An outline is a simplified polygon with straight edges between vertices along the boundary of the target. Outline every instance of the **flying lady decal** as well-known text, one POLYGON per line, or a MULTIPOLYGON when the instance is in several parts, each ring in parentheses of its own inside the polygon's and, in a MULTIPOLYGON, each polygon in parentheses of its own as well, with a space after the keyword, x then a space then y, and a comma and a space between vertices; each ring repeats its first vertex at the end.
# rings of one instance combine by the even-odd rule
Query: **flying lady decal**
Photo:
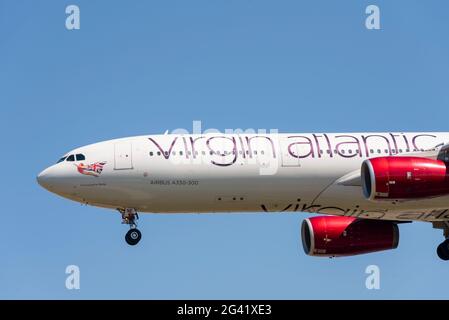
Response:
POLYGON ((102 171, 104 166, 107 162, 96 162, 96 163, 85 165, 82 163, 76 165, 77 169, 80 174, 93 176, 98 177, 99 177, 102 171))

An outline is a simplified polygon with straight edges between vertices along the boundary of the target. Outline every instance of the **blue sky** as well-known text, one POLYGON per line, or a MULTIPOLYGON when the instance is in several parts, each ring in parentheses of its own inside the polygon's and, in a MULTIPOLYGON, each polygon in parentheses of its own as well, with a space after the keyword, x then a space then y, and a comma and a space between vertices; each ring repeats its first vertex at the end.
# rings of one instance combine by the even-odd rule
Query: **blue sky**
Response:
POLYGON ((305 256, 300 245, 299 225, 306 214, 164 215, 142 215, 139 226, 143 233, 142 243, 130 249, 123 240, 126 230, 116 212, 85 206, 59 198, 39 187, 35 180, 36 174, 67 151, 93 142, 126 136, 157 133, 178 128, 191 129, 193 119, 202 121, 203 128, 234 128, 277 129, 282 132, 399 131, 448 131, 449 27, 447 1, 258 1, 253 0, 127 1, 24 1, 0 0, 0 131, 2 138, 1 177, 2 217, 0 236, 0 298, 77 299, 105 298, 144 299, 229 299, 330 299, 449 298, 449 265, 436 257, 435 248, 443 239, 441 232, 424 223, 402 224, 400 245, 397 250, 343 259, 322 259, 305 256), (78 4, 81 11, 81 30, 65 30, 65 7, 70 4, 78 4), (381 11, 381 30, 366 30, 365 9, 368 4, 377 4, 381 11), (73 263, 81 268, 81 290, 67 290, 65 268, 73 263), (367 290, 365 268, 373 263, 381 269, 381 290, 367 290))

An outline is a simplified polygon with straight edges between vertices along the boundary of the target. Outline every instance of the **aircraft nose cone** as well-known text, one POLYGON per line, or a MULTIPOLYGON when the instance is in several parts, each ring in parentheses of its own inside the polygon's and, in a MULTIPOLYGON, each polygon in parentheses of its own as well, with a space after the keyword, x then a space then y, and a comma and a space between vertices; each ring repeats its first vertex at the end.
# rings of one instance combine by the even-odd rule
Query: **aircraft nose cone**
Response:
POLYGON ((48 167, 47 169, 46 169, 39 173, 36 179, 39 185, 46 189, 49 189, 51 185, 51 176, 49 172, 50 171, 48 167))
POLYGON ((72 192, 75 184, 73 174, 73 168, 69 167, 65 167, 60 165, 54 165, 47 168, 38 174, 37 179, 38 184, 45 189, 51 192, 58 194, 64 194, 72 192))

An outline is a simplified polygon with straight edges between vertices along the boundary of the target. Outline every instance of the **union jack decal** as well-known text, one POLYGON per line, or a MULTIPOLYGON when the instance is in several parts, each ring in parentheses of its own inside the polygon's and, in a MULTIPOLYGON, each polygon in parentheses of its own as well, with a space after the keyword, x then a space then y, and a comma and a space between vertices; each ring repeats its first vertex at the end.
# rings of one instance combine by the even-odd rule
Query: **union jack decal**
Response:
POLYGON ((97 177, 100 176, 104 166, 107 162, 96 162, 96 163, 85 165, 82 163, 76 165, 77 169, 80 174, 93 176, 97 177))

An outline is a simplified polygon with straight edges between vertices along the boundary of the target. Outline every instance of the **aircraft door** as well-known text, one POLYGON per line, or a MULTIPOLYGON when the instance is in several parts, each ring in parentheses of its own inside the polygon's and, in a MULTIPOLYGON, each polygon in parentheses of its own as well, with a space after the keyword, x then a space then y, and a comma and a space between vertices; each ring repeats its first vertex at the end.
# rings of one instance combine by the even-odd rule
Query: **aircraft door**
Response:
POLYGON ((299 167, 300 165, 300 161, 299 157, 294 156, 300 154, 300 151, 298 145, 299 144, 295 144, 290 140, 286 138, 280 137, 280 150, 282 162, 282 166, 285 167, 299 167))
POLYGON ((133 169, 132 154, 132 143, 130 142, 119 142, 114 145, 114 160, 115 158, 114 169, 117 170, 126 170, 133 169))

